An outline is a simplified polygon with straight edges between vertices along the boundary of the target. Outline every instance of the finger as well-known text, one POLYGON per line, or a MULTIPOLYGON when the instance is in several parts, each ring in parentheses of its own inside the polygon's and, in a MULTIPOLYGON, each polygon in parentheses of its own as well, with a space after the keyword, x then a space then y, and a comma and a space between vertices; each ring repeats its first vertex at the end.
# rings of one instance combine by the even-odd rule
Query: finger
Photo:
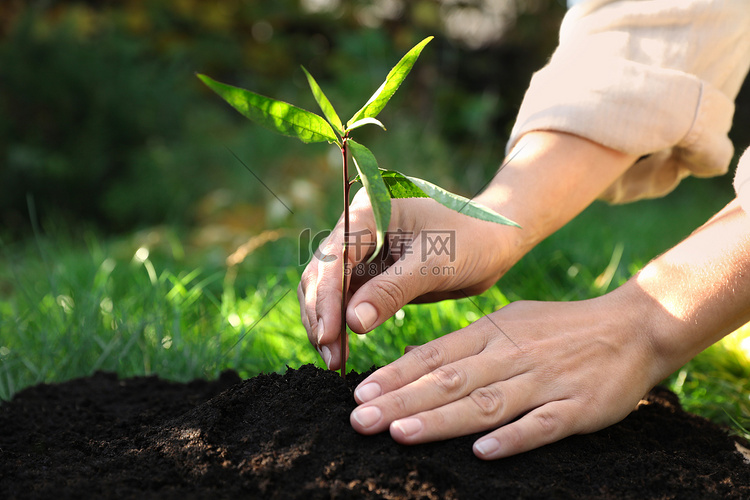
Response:
POLYGON ((415 347, 398 359, 373 373, 360 383, 354 394, 356 401, 361 404, 406 385, 442 366, 479 353, 491 345, 497 350, 492 359, 503 359, 508 366, 521 366, 521 350, 505 336, 495 336, 497 326, 485 317, 462 329, 448 334, 420 346, 415 347))
POLYGON ((512 388, 516 386, 517 381, 506 390, 497 381, 503 382, 517 375, 515 366, 507 365, 494 367, 474 356, 440 367, 406 386, 386 394, 360 406, 352 412, 350 420, 355 430, 363 434, 375 434, 390 427, 395 440, 400 435, 405 441, 422 442, 432 436, 454 437, 463 433, 457 429, 478 425, 477 430, 485 430, 502 421, 505 414, 513 412, 518 405, 512 388), (436 407, 442 409, 435 414, 436 407), (464 411, 463 416, 457 412, 464 411), (510 404, 505 406, 509 398, 510 404))
POLYGON ((547 403, 530 412, 518 420, 502 427, 481 438, 474 443, 473 450, 477 457, 486 460, 491 460, 511 456, 543 446, 580 432, 579 423, 582 411, 578 402, 571 399, 565 399, 547 403))
POLYGON ((331 344, 339 337, 341 325, 341 303, 343 280, 351 281, 351 271, 368 257, 368 249, 375 246, 374 222, 368 204, 365 208, 360 202, 360 208, 353 209, 350 214, 350 225, 349 232, 346 236, 348 241, 347 263, 345 268, 343 260, 343 252, 345 239, 343 221, 339 222, 327 240, 321 245, 319 254, 323 257, 317 262, 317 270, 315 300, 312 306, 316 312, 318 318, 324 321, 319 325, 318 338, 321 344, 331 344))
POLYGON ((320 253, 316 250, 311 259, 306 266, 301 276, 297 291, 297 295, 300 306, 300 313, 303 324, 307 331, 311 343, 317 345, 317 339, 313 334, 314 330, 316 326, 317 314, 315 310, 315 299, 317 287, 317 268, 319 260, 316 256, 320 253))
MULTIPOLYGON (((325 254, 321 249, 325 248, 332 235, 330 235, 315 252, 312 259, 303 273, 298 288, 297 293, 300 304, 300 314, 303 325, 306 329, 309 341, 313 344, 326 365, 329 368, 333 359, 337 358, 341 348, 333 347, 338 345, 338 334, 326 335, 325 314, 320 316, 318 310, 318 278, 320 270, 320 265, 336 258, 337 257, 325 254)), ((328 321, 340 321, 340 305, 339 312, 328 321)), ((340 291, 338 298, 340 302, 340 291)))
POLYGON ((442 440, 495 428, 508 422, 538 405, 538 400, 542 397, 538 391, 528 391, 530 375, 523 374, 502 382, 497 382, 474 389, 468 395, 448 404, 401 419, 394 420, 390 425, 391 436, 398 442, 404 444, 414 444, 442 440))
POLYGON ((321 358, 328 369, 331 369, 331 363, 333 359, 333 356, 329 347, 322 345, 317 345, 316 348, 321 358))
MULTIPOLYGON (((317 249, 311 262, 305 270, 298 294, 304 302, 303 324, 307 321, 308 338, 317 348, 326 365, 331 369, 338 369, 341 365, 340 351, 342 287, 344 279, 350 280, 350 276, 344 274, 343 254, 345 234, 344 235, 343 215, 333 230, 317 249)), ((348 256, 348 269, 352 269, 367 256, 363 249, 374 243, 373 231, 368 227, 373 224, 369 201, 366 196, 360 195, 353 200, 350 215, 350 227, 348 237, 350 241, 348 256), (356 243, 352 250, 351 239, 356 243)), ((347 345, 346 358, 348 358, 348 341, 347 345)))
POLYGON ((403 356, 388 365, 377 370, 360 383, 354 393, 355 400, 360 404, 365 403, 408 384, 439 367, 461 358, 471 356, 480 352, 486 344, 480 340, 473 337, 461 341, 460 336, 464 329, 446 335, 411 350, 403 356))
MULTIPOLYGON (((337 370, 341 368, 340 355, 341 350, 339 340, 335 342, 321 346, 322 355, 327 366, 331 370, 337 370)), ((348 339, 347 337, 346 348, 346 354, 345 359, 348 359, 350 352, 348 339)))
MULTIPOLYGON (((479 425, 478 430, 485 430, 501 421, 505 412, 513 412, 518 406, 513 390, 518 380, 505 389, 499 384, 518 376, 523 369, 515 364, 494 362, 486 356, 468 356, 453 363, 441 366, 405 386, 381 396, 355 409, 350 419, 356 431, 366 434, 378 433, 391 425, 392 433, 421 442, 417 433, 429 436, 443 432, 447 438, 462 434, 456 430, 466 426, 466 420, 474 419, 471 425, 479 425), (438 421, 427 422, 419 416, 424 412, 428 412, 436 408, 442 408, 441 412, 433 413, 427 416, 438 421), (394 428, 391 423, 405 419, 394 428), (418 429, 410 424, 419 424, 424 428, 418 429), (465 411, 462 418, 455 411, 465 411), (506 399, 510 399, 510 405, 506 406, 506 399), (372 415, 379 415, 375 420, 372 415), (453 419, 446 422, 445 418, 453 419)), ((369 386, 364 386, 356 397, 370 390, 369 386)))
POLYGON ((309 340, 312 344, 317 346, 317 340, 312 334, 307 311, 305 305, 305 299, 303 289, 301 281, 297 288, 297 295, 298 301, 300 308, 300 313, 301 321, 303 325, 306 330, 309 340))
POLYGON ((346 314, 346 320, 351 329, 358 333, 366 333, 384 322, 405 305, 417 298, 435 290, 447 287, 450 288, 455 276, 451 275, 451 267, 446 265, 447 259, 442 256, 426 260, 423 255, 423 243, 417 238, 400 258, 383 272, 371 278, 356 291, 349 302, 346 314))
POLYGON ((317 347, 320 343, 318 332, 319 325, 318 314, 316 310, 317 294, 317 258, 313 257, 301 277, 298 289, 298 299, 300 303, 300 313, 303 324, 307 331, 309 341, 317 347))
POLYGON ((312 260, 303 274, 302 285, 305 304, 305 309, 310 327, 308 332, 311 342, 321 345, 333 344, 338 341, 341 321, 341 303, 343 270, 342 259, 343 237, 343 227, 340 221, 332 232, 321 244, 315 252, 312 260))
POLYGON ((341 322, 341 303, 343 268, 342 262, 343 228, 338 224, 327 239, 322 242, 316 253, 316 272, 306 304, 311 323, 315 330, 317 342, 321 344, 331 344, 338 338, 338 326, 341 322))
MULTIPOLYGON (((315 348, 325 363, 326 367, 330 368, 334 353, 331 352, 331 347, 319 343, 318 332, 322 330, 322 319, 320 319, 316 325, 312 326, 311 327, 307 309, 305 306, 305 297, 303 291, 302 281, 297 290, 298 300, 300 304, 300 313, 302 322, 307 332, 308 339, 315 348)), ((341 351, 337 349, 335 354, 341 351)))

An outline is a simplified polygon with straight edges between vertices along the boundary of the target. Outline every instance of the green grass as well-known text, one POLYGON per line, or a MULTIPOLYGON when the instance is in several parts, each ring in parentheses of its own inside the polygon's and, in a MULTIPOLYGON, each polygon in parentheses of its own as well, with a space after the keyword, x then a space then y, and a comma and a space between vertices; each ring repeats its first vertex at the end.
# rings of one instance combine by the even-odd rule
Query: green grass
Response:
MULTIPOLYGON (((322 366, 299 321, 296 287, 303 267, 297 265, 297 240, 288 235, 258 248, 238 267, 226 269, 220 249, 198 251, 182 245, 188 236, 160 227, 149 232, 118 240, 101 240, 91 233, 77 239, 58 233, 0 247, 0 399, 9 399, 20 389, 37 383, 61 381, 102 370, 115 371, 123 377, 152 374, 179 381, 215 377, 224 369, 235 369, 244 377, 312 362, 322 366)), ((419 344, 467 325, 479 317, 514 300, 577 300, 602 294, 623 282, 647 261, 687 235, 730 198, 728 190, 717 184, 689 181, 668 198, 618 207, 595 204, 569 225, 545 241, 515 266, 497 286, 476 298, 407 307, 368 336, 352 335, 350 368, 359 371, 394 360, 407 345, 419 344)), ((746 327, 707 350, 664 382, 680 396, 686 408, 737 429, 750 423, 748 394, 750 385, 750 327, 746 327)))

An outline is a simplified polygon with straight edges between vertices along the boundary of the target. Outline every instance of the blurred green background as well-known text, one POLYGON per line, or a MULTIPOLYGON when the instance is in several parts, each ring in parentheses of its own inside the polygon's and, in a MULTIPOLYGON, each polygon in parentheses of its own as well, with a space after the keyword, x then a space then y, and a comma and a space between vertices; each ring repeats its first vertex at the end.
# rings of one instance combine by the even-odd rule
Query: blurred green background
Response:
MULTIPOLYGON (((32 217, 44 224, 89 225, 110 235, 162 224, 193 227, 211 222, 229 205, 246 228, 289 226, 306 227, 323 220, 333 221, 340 210, 326 185, 337 183, 338 162, 326 146, 307 148, 248 123, 203 88, 193 74, 197 72, 317 111, 300 67, 304 65, 314 74, 344 116, 354 111, 371 94, 400 55, 428 34, 437 36, 383 117, 394 132, 365 131, 365 138, 384 165, 420 175, 464 193, 474 193, 488 180, 498 165, 518 107, 532 72, 543 65, 556 45, 558 25, 565 11, 562 0, 459 2, 444 0, 332 0, 224 1, 168 0, 110 2, 7 0, 0 7, 0 233, 7 240, 28 235, 32 217), (294 218, 242 167, 233 152, 295 211, 294 218)), ((747 120, 736 125, 731 136, 740 147, 750 142, 750 127, 747 120)), ((746 98, 740 100, 737 116, 748 116, 746 98)))
MULTIPOLYGON (((272 0, 1 1, 0 10, 0 400, 36 382, 63 380, 105 368, 125 376, 154 373, 181 381, 233 368, 244 376, 320 360, 305 339, 293 290, 314 242, 298 238, 306 227, 312 235, 333 225, 341 212, 339 151, 327 145, 307 146, 249 123, 199 82, 196 72, 318 112, 300 65, 309 69, 343 117, 348 117, 366 101, 401 55, 427 35, 436 35, 381 118, 389 130, 363 129, 358 137, 375 153, 381 165, 424 178, 465 195, 473 195, 491 178, 503 158, 505 144, 531 74, 545 63, 555 47, 565 6, 563 0, 272 0), (269 192, 242 164, 263 180, 269 192)), ((470 301, 406 308, 373 335, 353 340, 352 366, 359 370, 394 359, 403 348, 464 326, 481 315, 514 299, 573 300, 601 294, 623 282, 645 262, 678 241, 732 197, 731 176, 708 180, 688 180, 669 197, 618 208, 596 203, 578 219, 538 247, 488 293, 470 301)), ((728 423, 727 415, 745 423, 750 370, 742 347, 747 331, 674 375, 669 382, 691 409, 728 423)), ((731 136, 739 152, 750 143, 750 119, 736 122, 731 136)), ((750 117, 748 83, 737 101, 737 117, 750 117)))
POLYGON ((258 226, 285 224, 308 225, 319 216, 335 217, 325 202, 328 183, 336 183, 337 162, 330 160, 328 148, 306 148, 251 125, 203 89, 193 73, 198 72, 317 111, 300 68, 302 64, 314 74, 344 116, 354 112, 379 85, 390 67, 417 41, 431 34, 438 36, 383 117, 394 133, 371 132, 367 139, 383 162, 468 191, 479 189, 501 160, 505 141, 531 72, 540 67, 555 46, 558 24, 564 9, 558 1, 492 2, 478 8, 449 1, 349 1, 329 0, 225 1, 159 0, 114 2, 41 1, 3 3, 0 54, 0 221, 7 236, 28 235, 30 210, 44 223, 91 224, 102 231, 118 233, 161 223, 199 225, 219 204, 246 203, 263 213, 250 216, 258 226), (267 185, 297 208, 295 221, 278 220, 269 193, 243 169, 226 148, 237 154, 267 185))

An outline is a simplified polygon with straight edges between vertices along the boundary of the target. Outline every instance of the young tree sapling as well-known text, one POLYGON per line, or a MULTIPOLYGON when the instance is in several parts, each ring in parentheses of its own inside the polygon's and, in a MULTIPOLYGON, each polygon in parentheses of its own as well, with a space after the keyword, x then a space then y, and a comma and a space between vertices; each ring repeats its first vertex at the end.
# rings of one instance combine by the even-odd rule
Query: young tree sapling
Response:
POLYGON ((363 106, 344 125, 326 96, 310 73, 303 67, 308 83, 324 117, 287 103, 263 96, 247 90, 218 82, 203 74, 197 74, 202 81, 244 116, 269 129, 283 135, 294 137, 306 143, 327 142, 340 148, 343 168, 343 204, 344 242, 342 251, 341 350, 340 366, 342 378, 346 373, 346 359, 347 335, 345 317, 348 300, 347 262, 348 258, 350 186, 357 181, 361 181, 371 204, 376 228, 376 244, 369 261, 378 256, 383 246, 391 215, 391 199, 429 197, 451 209, 475 218, 506 225, 518 226, 518 224, 471 200, 445 190, 425 180, 404 175, 396 171, 379 168, 375 157, 369 149, 354 140, 351 135, 354 130, 366 125, 377 125, 385 130, 385 126, 376 118, 407 76, 423 49, 434 37, 428 37, 411 49, 391 70, 383 83, 363 106), (348 158, 352 156, 358 175, 352 179, 349 172, 348 158))

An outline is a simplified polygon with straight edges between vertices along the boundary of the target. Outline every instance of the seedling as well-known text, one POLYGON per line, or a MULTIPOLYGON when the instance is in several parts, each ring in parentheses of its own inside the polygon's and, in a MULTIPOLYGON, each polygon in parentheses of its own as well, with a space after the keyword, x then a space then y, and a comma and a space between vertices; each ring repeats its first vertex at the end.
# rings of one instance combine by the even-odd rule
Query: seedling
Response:
POLYGON ((337 113, 311 74, 303 67, 308 83, 324 117, 287 103, 266 97, 244 89, 218 82, 205 75, 197 75, 201 80, 244 116, 271 130, 286 136, 295 137, 305 143, 327 142, 340 148, 343 167, 343 216, 345 240, 342 248, 341 353, 341 376, 345 378, 347 337, 345 316, 348 300, 347 262, 348 254, 350 187, 354 182, 361 181, 371 204, 376 228, 376 244, 370 262, 381 252, 391 215, 391 199, 429 197, 454 210, 479 219, 506 225, 519 225, 490 209, 461 196, 447 191, 425 180, 407 176, 396 171, 379 168, 375 157, 370 150, 352 139, 352 132, 366 125, 376 125, 385 130, 385 126, 376 118, 405 79, 424 48, 434 37, 428 37, 411 49, 391 70, 382 84, 356 114, 344 125, 337 113), (349 155, 353 158, 358 175, 352 179, 349 170, 349 155))

